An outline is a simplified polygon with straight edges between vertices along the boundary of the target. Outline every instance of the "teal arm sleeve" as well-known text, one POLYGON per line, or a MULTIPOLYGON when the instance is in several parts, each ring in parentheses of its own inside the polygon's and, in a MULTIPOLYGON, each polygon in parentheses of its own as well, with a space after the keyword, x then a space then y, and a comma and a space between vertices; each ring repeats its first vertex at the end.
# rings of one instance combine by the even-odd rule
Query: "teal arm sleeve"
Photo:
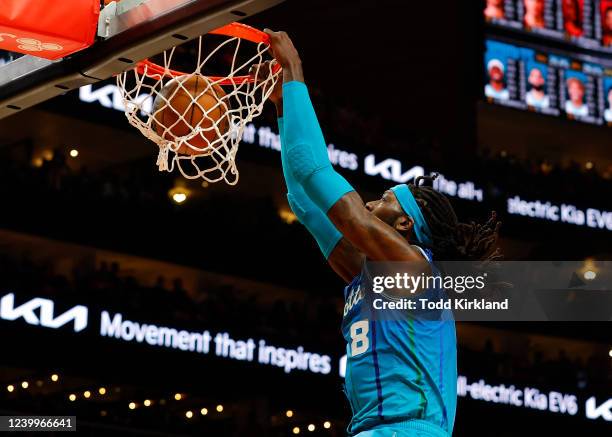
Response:
POLYGON ((287 188, 287 199, 292 210, 299 220, 313 236, 326 259, 328 259, 331 253, 342 237, 342 235, 335 227, 331 221, 308 197, 302 187, 293 175, 288 166, 286 160, 286 153, 284 149, 284 123, 283 118, 278 118, 278 124, 281 141, 281 157, 283 172, 287 188))
POLYGON ((352 186, 340 175, 333 168, 329 159, 326 144, 305 84, 301 82, 293 81, 283 84, 284 136, 288 167, 303 188, 309 198, 325 213, 345 194, 354 190, 352 186))

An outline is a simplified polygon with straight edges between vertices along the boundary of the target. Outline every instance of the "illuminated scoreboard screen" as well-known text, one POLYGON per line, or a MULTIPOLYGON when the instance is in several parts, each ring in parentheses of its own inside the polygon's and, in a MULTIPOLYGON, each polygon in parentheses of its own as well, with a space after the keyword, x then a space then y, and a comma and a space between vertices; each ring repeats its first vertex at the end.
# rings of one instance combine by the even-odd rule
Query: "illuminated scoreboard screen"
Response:
POLYGON ((489 25, 532 34, 548 39, 566 41, 581 47, 612 53, 612 0, 487 0, 484 12, 485 19, 489 25))
POLYGON ((599 125, 606 124, 612 127, 612 69, 610 65, 605 65, 604 61, 577 54, 558 53, 551 50, 530 48, 490 38, 486 42, 484 61, 486 82, 484 86, 484 94, 487 101, 515 108, 533 111, 599 125))
POLYGON ((487 28, 484 57, 484 97, 488 102, 519 109, 556 116, 591 124, 612 126, 612 0, 487 0, 484 11, 487 28))

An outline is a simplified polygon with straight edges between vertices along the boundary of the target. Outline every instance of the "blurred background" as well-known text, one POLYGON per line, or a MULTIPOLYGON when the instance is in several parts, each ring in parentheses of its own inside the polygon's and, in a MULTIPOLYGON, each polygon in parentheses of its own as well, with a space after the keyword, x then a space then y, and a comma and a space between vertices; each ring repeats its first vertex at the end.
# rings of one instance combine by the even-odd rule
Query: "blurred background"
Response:
MULTIPOLYGON (((0 327, 4 348, 0 362, 0 414, 76 414, 83 435, 192 435, 233 436, 344 435, 351 413, 342 391, 341 361, 345 347, 340 331, 343 283, 329 271, 316 245, 286 205, 274 109, 270 107, 247 128, 238 156, 240 182, 236 187, 185 180, 176 174, 159 173, 154 163, 158 149, 127 124, 113 79, 69 93, 0 121, 0 327), (173 342, 157 344, 151 333, 174 328, 173 342), (290 369, 283 356, 291 353, 309 362, 290 369)), ((572 2, 542 0, 542 23, 527 23, 527 4, 521 0, 461 2, 446 0, 424 2, 291 0, 244 21, 249 25, 287 31, 300 51, 307 81, 336 168, 370 201, 390 186, 420 173, 441 172, 436 188, 447 193, 462 221, 483 220, 494 209, 503 222, 500 245, 507 260, 578 260, 594 275, 593 261, 612 259, 612 140, 605 111, 612 105, 612 53, 606 34, 607 1, 576 1, 580 20, 571 20, 572 2), (564 101, 573 99, 566 79, 581 79, 586 114, 569 109, 564 101), (532 88, 545 92, 548 105, 527 102, 532 88), (534 67, 544 75, 544 88, 535 86, 534 67), (502 78, 491 69, 501 62, 502 78)), ((560 434, 609 435, 612 423, 612 337, 609 323, 459 323, 459 397, 455 436, 560 434)), ((10 62, 20 55, 2 52, 0 62, 10 62)))

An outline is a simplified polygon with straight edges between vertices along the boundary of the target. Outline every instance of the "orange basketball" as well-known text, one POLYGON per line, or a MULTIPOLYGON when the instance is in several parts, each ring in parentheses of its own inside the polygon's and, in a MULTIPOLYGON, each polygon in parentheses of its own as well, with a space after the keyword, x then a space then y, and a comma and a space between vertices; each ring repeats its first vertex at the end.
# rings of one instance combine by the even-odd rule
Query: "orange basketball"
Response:
MULTIPOLYGON (((205 131, 191 139, 187 144, 203 150, 219 137, 213 126, 217 125, 220 135, 227 133, 230 127, 227 103, 220 101, 226 94, 219 85, 213 85, 205 76, 195 76, 180 76, 169 81, 156 96, 153 105, 153 126, 157 134, 165 139, 170 140, 190 134, 194 128, 199 127, 205 131)), ((180 154, 196 155, 203 153, 184 144, 176 152, 180 154)))

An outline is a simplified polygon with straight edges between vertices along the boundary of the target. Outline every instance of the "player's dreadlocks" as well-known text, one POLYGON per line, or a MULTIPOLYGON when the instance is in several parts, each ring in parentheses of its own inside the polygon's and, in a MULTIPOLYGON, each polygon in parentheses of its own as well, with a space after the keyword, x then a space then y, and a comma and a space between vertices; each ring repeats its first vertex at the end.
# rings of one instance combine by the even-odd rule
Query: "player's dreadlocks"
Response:
POLYGON ((433 244, 430 248, 434 254, 435 258, 441 260, 459 260, 492 261, 502 258, 499 248, 495 247, 501 222, 497 221, 497 214, 493 211, 485 224, 472 223, 460 223, 448 199, 441 193, 428 186, 420 186, 421 181, 432 183, 438 175, 434 175, 417 177, 409 187, 415 199, 419 205, 423 215, 432 233, 433 244))

